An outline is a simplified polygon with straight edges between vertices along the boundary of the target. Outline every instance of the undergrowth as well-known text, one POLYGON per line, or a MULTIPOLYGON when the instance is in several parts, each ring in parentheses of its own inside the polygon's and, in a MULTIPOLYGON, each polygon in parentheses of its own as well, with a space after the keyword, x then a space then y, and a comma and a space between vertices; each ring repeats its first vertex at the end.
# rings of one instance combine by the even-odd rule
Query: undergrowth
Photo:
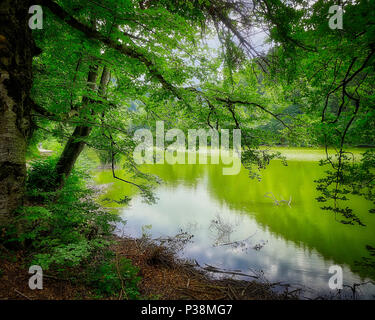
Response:
POLYGON ((55 181, 56 177, 54 170, 57 160, 55 156, 44 159, 33 161, 28 172, 26 197, 27 195, 28 203, 19 209, 12 227, 8 229, 3 244, 11 248, 21 248, 30 253, 30 264, 41 266, 46 271, 57 273, 61 276, 72 273, 77 281, 83 281, 95 290, 97 297, 116 295, 122 298, 135 299, 140 297, 137 287, 139 281, 138 270, 128 259, 115 257, 109 248, 114 225, 120 218, 116 215, 103 210, 94 200, 94 192, 86 186, 88 176, 81 170, 75 169, 66 181, 64 187, 59 190, 55 190, 55 181))

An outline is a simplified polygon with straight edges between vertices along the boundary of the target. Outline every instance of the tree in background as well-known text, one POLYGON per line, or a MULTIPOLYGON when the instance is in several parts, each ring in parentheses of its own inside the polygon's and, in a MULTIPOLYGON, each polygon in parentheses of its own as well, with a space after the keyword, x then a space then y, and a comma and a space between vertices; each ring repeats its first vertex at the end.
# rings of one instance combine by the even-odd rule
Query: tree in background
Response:
POLYGON ((0 159, 1 169, 0 210, 2 217, 8 217, 21 202, 25 173, 25 148, 33 127, 68 140, 56 169, 58 180, 55 187, 61 186, 85 145, 108 152, 112 161, 113 175, 117 178, 113 164, 116 155, 123 154, 126 169, 137 179, 143 179, 141 183, 121 179, 138 187, 146 198, 152 200, 150 176, 139 171, 132 158, 133 145, 132 134, 136 127, 154 126, 156 119, 165 120, 168 126, 182 128, 238 128, 242 129, 243 163, 252 176, 257 176, 253 168, 263 169, 276 154, 259 149, 260 145, 273 144, 281 139, 286 143, 325 144, 339 149, 335 160, 327 152, 327 160, 334 169, 318 187, 324 192, 320 201, 334 200, 327 208, 343 215, 349 222, 360 222, 350 210, 339 208, 336 203, 348 190, 339 186, 352 187, 348 192, 361 194, 372 200, 373 181, 372 174, 373 162, 371 152, 359 163, 349 166, 344 149, 346 141, 358 141, 359 132, 366 128, 364 137, 370 137, 373 120, 373 69, 374 33, 371 11, 373 1, 347 2, 344 7, 346 27, 342 30, 329 30, 327 15, 331 1, 318 1, 312 6, 304 1, 255 0, 251 1, 170 1, 94 1, 90 0, 64 1, 42 0, 41 4, 45 10, 44 30, 34 31, 34 39, 44 52, 34 59, 35 80, 30 98, 32 56, 36 54, 27 24, 27 6, 18 1, 14 6, 7 2, 4 11, 7 16, 1 55, 2 80, 8 74, 17 81, 21 73, 5 67, 10 57, 15 64, 20 62, 13 53, 27 54, 27 59, 20 65, 28 85, 16 90, 14 94, 21 92, 22 99, 14 103, 7 98, 12 89, 4 79, 1 94, 2 104, 14 110, 1 128, 17 128, 10 139, 7 134, 2 134, 0 159), (269 36, 270 44, 268 52, 259 53, 251 41, 251 32, 262 29, 269 36), (219 54, 215 56, 204 48, 202 34, 215 30, 221 46, 219 54), (281 125, 276 136, 267 131, 267 125, 272 119, 281 125), (298 105, 298 113, 285 111, 292 105, 298 105), (20 39, 26 39, 30 45, 25 47, 20 39), (12 30, 16 30, 20 34, 15 38, 12 30), (11 153, 6 147, 9 142, 12 146, 11 153), (137 113, 130 107, 135 105, 137 113), (8 170, 7 166, 18 169, 8 170))

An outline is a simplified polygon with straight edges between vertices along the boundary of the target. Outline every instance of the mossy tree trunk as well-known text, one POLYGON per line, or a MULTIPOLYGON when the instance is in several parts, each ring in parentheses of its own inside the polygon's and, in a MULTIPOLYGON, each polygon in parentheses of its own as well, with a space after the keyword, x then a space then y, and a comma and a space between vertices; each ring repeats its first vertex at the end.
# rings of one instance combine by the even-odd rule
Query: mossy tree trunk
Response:
POLYGON ((9 223, 16 208, 23 203, 25 181, 26 177, 26 153, 27 141, 31 134, 31 101, 29 95, 32 84, 32 58, 37 52, 28 23, 29 16, 28 12, 29 8, 28 0, 1 0, 0 11, 0 225, 5 226, 9 223))
MULTIPOLYGON (((56 166, 57 178, 56 187, 59 188, 63 187, 65 179, 69 176, 79 156, 83 150, 85 146, 85 139, 89 137, 92 129, 91 126, 79 125, 74 129, 73 133, 69 139, 65 146, 62 154, 56 166)), ((108 84, 110 76, 110 72, 108 68, 104 67, 101 77, 101 79, 98 93, 103 96, 105 93, 105 89, 108 84)), ((96 67, 89 72, 88 81, 88 85, 91 90, 96 90, 96 82, 98 75, 98 71, 96 67)), ((83 103, 87 105, 93 102, 89 98, 85 97, 83 103)))

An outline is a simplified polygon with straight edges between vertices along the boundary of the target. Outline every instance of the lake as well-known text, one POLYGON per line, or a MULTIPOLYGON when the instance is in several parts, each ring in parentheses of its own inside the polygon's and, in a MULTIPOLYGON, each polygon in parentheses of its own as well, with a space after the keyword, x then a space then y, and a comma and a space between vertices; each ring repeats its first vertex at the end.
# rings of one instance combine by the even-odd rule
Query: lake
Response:
MULTIPOLYGON (((279 148, 287 158, 289 166, 285 166, 278 160, 272 161, 267 169, 261 172, 261 181, 250 179, 247 170, 242 168, 238 175, 222 175, 222 165, 198 165, 166 164, 144 165, 142 170, 158 175, 164 182, 154 190, 158 198, 157 204, 150 205, 143 202, 135 188, 120 181, 114 181, 110 170, 101 170, 96 173, 95 178, 97 184, 111 184, 100 198, 105 207, 117 207, 120 215, 128 222, 120 226, 118 232, 137 237, 147 232, 152 238, 173 236, 184 231, 194 236, 185 246, 181 253, 184 258, 194 259, 202 266, 209 265, 225 269, 239 270, 250 275, 262 275, 269 281, 292 285, 292 288, 303 288, 302 297, 315 297, 319 295, 332 295, 337 293, 328 287, 328 281, 331 276, 328 272, 330 266, 337 265, 342 266, 344 284, 351 285, 368 281, 374 278, 374 270, 364 268, 355 263, 368 254, 366 244, 375 247, 375 216, 369 213, 370 203, 353 196, 348 202, 367 227, 347 225, 338 222, 332 213, 320 209, 321 204, 314 199, 319 196, 314 180, 322 176, 327 167, 320 167, 317 160, 325 156, 322 149, 297 149, 279 148), (107 198, 118 200, 126 195, 133 196, 130 204, 124 207, 112 202, 102 200, 107 198)), ((360 298, 372 298, 375 294, 375 286, 371 284, 360 286, 360 298)), ((351 290, 347 289, 343 292, 349 294, 351 290)), ((120 177, 122 172, 118 169, 117 173, 120 177)))

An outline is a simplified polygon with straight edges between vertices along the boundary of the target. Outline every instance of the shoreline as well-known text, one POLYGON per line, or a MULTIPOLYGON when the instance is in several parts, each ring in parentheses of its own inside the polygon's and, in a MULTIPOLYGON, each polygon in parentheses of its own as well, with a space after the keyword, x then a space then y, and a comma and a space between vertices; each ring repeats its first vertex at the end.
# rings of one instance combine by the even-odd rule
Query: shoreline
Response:
MULTIPOLYGON (((113 235, 113 243, 110 248, 116 257, 122 257, 130 259, 134 265, 139 268, 139 275, 142 279, 139 284, 139 290, 143 299, 152 300, 283 300, 298 299, 298 292, 294 291, 289 292, 287 286, 284 293, 277 293, 272 289, 276 284, 264 283, 254 280, 238 280, 226 275, 222 278, 216 279, 209 275, 209 271, 196 268, 191 262, 181 259, 171 249, 144 238, 135 239, 130 237, 122 238, 113 235)), ((2 283, 0 290, 0 300, 113 300, 122 299, 121 295, 106 297, 96 297, 94 290, 78 279, 70 278, 63 278, 52 272, 45 272, 43 280, 43 290, 32 290, 27 286, 30 275, 26 266, 26 254, 21 251, 12 252, 8 251, 8 257, 4 259, 6 252, 2 252, 2 271, 0 279, 2 283)), ((7 249, 1 247, 1 251, 7 249)))

